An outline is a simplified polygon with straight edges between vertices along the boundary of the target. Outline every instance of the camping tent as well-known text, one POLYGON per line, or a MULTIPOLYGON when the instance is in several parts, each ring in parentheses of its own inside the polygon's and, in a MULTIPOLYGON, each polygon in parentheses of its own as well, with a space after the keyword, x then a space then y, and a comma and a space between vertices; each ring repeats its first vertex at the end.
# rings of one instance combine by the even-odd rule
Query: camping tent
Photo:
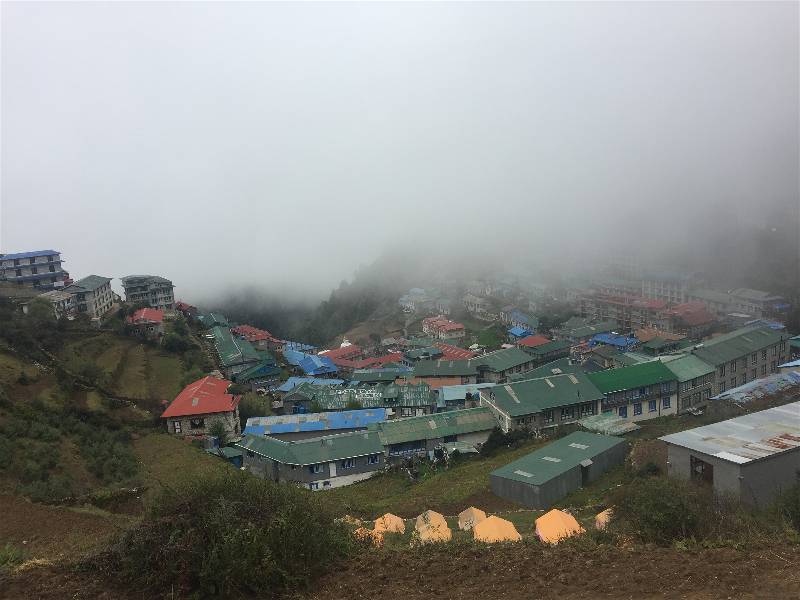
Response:
POLYGON ((390 513, 387 513, 375 520, 374 530, 377 532, 388 533, 398 533, 403 534, 405 531, 405 522, 399 517, 390 513))
POLYGON ((448 528, 447 522, 442 514, 431 510, 427 510, 417 517, 415 526, 418 531, 423 527, 435 525, 439 525, 445 528, 448 528))
POLYGON ((562 539, 585 532, 584 530, 573 516, 557 509, 553 509, 535 520, 535 530, 536 534, 542 542, 555 544, 562 539))
POLYGON ((595 520, 595 528, 599 530, 605 529, 610 521, 612 514, 612 509, 610 508, 603 511, 596 515, 595 520))
POLYGON ((459 529, 464 530, 470 530, 478 523, 479 523, 487 518, 486 513, 483 511, 474 507, 470 507, 458 514, 458 521, 459 529))
POLYGON ((451 540, 452 536, 452 532, 449 528, 446 523, 435 523, 418 527, 417 528, 417 535, 419 543, 425 543, 446 542, 451 540))
POLYGON ((521 536, 514 526, 510 521, 495 516, 491 516, 474 525, 473 531, 474 540, 490 543, 509 541, 521 541, 521 536))

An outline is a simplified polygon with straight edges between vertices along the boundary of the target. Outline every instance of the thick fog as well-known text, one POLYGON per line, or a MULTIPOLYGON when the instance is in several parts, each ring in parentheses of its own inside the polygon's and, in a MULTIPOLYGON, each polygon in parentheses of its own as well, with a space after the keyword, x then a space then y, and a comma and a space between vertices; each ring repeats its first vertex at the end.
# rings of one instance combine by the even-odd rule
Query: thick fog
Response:
POLYGON ((628 248, 652 256, 714 254, 720 243, 754 227, 784 233, 798 227, 798 3, 519 3, 409 4, 143 3, 3 3, 2 8, 2 253, 47 248, 61 250, 72 276, 153 273, 172 278, 181 297, 205 297, 246 286, 318 298, 387 249, 429 261, 480 254, 548 259, 563 253, 563 265, 601 257, 611 248, 628 248))

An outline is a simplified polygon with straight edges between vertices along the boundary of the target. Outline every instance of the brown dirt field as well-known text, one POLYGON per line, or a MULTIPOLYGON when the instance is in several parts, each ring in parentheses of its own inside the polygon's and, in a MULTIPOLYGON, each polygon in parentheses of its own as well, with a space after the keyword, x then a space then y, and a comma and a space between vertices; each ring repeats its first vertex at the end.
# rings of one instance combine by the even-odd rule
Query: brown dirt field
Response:
POLYGON ((491 548, 446 546, 416 551, 377 551, 369 560, 369 568, 365 570, 363 558, 326 576, 310 598, 316 600, 395 598, 410 600, 493 598, 529 600, 536 598, 615 598, 674 598, 701 599, 734 598, 754 599, 759 598, 784 599, 800 597, 800 549, 794 547, 744 553, 729 549, 717 549, 683 553, 672 549, 623 550, 618 548, 600 547, 594 551, 578 550, 569 546, 550 548, 526 545, 517 545, 491 548))
MULTIPOLYGON (((660 548, 622 549, 605 546, 581 549, 566 545, 551 548, 525 544, 491 547, 451 545, 410 550, 373 550, 371 555, 358 557, 334 570, 315 585, 313 593, 294 597, 309 600, 358 600, 362 599, 445 600, 488 598, 513 600, 554 599, 642 599, 659 598, 696 600, 737 599, 751 600, 768 598, 772 600, 797 599, 800 595, 800 547, 781 547, 743 552, 730 549, 711 549, 684 552, 660 548)), ((93 573, 77 572, 59 564, 46 564, 21 570, 0 580, 0 598, 26 598, 44 600, 97 598, 127 600, 153 597, 121 588, 93 573)), ((164 590, 162 598, 170 598, 170 590, 164 590)))
POLYGON ((62 507, 48 506, 31 503, 17 496, 0 495, 0 542, 4 543, 9 542, 25 551, 32 558, 56 559, 62 557, 71 557, 97 547, 122 529, 127 519, 123 516, 118 519, 112 516, 62 507))

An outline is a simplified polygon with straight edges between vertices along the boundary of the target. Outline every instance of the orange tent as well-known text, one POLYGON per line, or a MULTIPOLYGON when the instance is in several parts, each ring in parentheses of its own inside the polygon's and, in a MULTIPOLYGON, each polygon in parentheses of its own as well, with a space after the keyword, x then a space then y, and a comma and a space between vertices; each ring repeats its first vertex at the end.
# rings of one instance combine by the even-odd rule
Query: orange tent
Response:
POLYGON ((473 528, 473 533, 475 541, 481 541, 491 543, 509 541, 521 541, 521 536, 514 526, 510 521, 495 516, 491 516, 476 524, 473 528))
POLYGON ((439 525, 445 528, 448 528, 447 522, 442 514, 431 510, 426 510, 417 517, 415 526, 418 531, 424 526, 439 525))
POLYGON ((416 535, 419 543, 427 543, 446 542, 451 540, 452 536, 452 532, 446 523, 432 523, 434 524, 424 525, 416 528, 416 535))
POLYGON ((565 538, 585 532, 584 530, 573 516, 557 509, 553 509, 535 520, 535 530, 536 534, 542 542, 554 544, 565 538))
POLYGON ((470 530, 478 523, 488 518, 485 512, 474 507, 470 507, 458 514, 458 521, 459 529, 464 530, 470 530))
POLYGON ((599 530, 605 529, 610 521, 612 514, 612 509, 610 508, 603 511, 596 515, 595 520, 595 528, 599 530))
POLYGON ((405 522, 399 517, 390 513, 387 513, 375 520, 374 531, 382 533, 399 533, 401 534, 405 533, 405 522))

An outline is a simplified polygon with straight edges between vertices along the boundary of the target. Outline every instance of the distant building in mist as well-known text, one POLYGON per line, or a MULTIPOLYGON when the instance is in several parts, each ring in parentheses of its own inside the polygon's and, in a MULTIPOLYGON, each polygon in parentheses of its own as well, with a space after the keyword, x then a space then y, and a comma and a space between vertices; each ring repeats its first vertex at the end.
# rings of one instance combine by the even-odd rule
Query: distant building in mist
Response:
POLYGON ((53 250, 34 251, 0 255, 0 279, 22 286, 45 290, 63 287, 71 282, 68 273, 63 270, 60 252, 53 250))
POLYGON ((84 314, 93 319, 98 319, 107 313, 112 307, 114 300, 114 296, 110 286, 111 278, 95 275, 91 275, 77 281, 66 287, 65 291, 73 296, 74 308, 78 314, 84 314))
POLYGON ((121 278, 126 302, 133 303, 143 303, 153 308, 162 309, 173 309, 175 305, 174 295, 173 290, 174 286, 171 281, 160 276, 144 275, 133 275, 121 278))

